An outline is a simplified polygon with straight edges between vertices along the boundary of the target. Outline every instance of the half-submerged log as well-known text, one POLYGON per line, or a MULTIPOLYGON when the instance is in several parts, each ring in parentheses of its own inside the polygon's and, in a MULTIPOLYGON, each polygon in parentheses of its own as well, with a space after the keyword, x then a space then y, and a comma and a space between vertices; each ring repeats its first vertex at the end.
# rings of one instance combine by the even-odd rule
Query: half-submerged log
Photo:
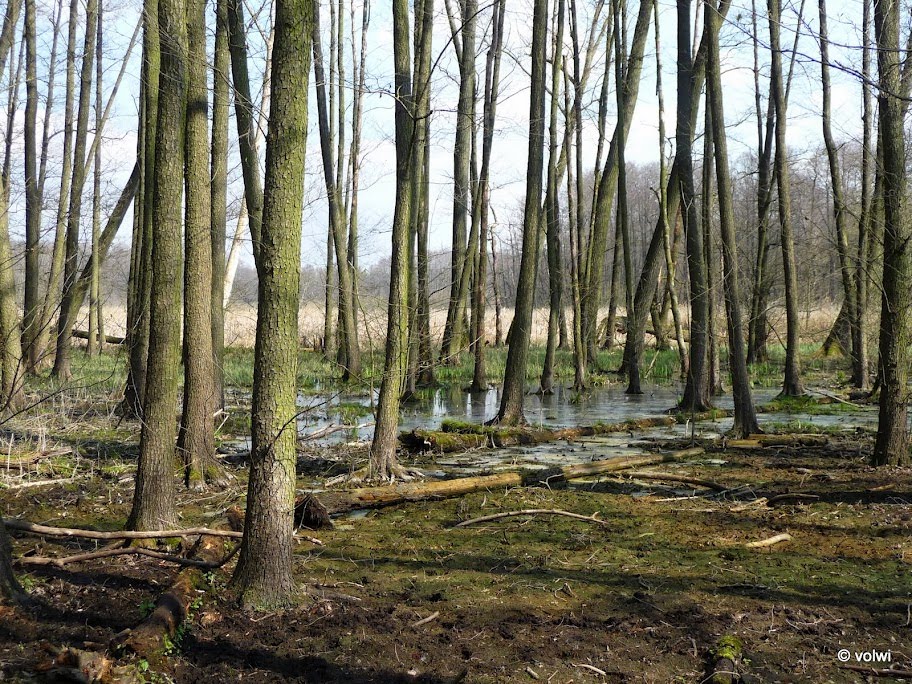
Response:
POLYGON ((478 491, 556 483, 596 475, 663 463, 674 462, 701 455, 705 452, 700 446, 688 449, 660 454, 646 454, 639 456, 620 456, 588 463, 576 464, 553 469, 529 471, 513 471, 487 475, 426 482, 405 482, 391 485, 322 492, 318 496, 328 512, 332 514, 366 508, 377 508, 412 501, 452 498, 478 491))

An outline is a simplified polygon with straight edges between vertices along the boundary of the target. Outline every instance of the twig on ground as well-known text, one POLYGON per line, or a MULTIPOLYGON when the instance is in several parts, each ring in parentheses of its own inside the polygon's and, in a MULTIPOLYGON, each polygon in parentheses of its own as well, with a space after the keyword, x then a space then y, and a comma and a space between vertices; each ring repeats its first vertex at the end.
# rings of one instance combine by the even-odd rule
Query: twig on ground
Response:
POLYGON ((854 665, 849 664, 843 665, 839 668, 869 675, 877 676, 890 677, 898 679, 908 679, 912 680, 912 670, 888 669, 878 669, 860 665, 854 665))
POLYGON ((511 517, 533 515, 555 515, 568 517, 602 525, 608 525, 607 522, 597 519, 598 512, 590 516, 586 516, 574 513, 556 509, 523 509, 525 510, 510 511, 484 516, 464 521, 457 524, 450 529, 460 528, 479 523, 486 522, 511 517))
MULTIPOLYGON (((243 533, 230 530, 221 530, 202 527, 180 529, 149 531, 102 531, 48 526, 32 523, 18 519, 5 518, 4 524, 8 530, 14 530, 42 536, 65 537, 108 540, 117 540, 154 539, 174 537, 187 537, 204 535, 222 537, 241 538, 243 533)), ((302 539, 321 546, 323 541, 302 535, 297 535, 302 539)))
POLYGON ((424 625, 429 623, 439 617, 440 613, 438 610, 428 616, 415 622, 410 625, 413 628, 417 628, 424 625))
POLYGON ((745 548, 761 548, 770 547, 782 542, 792 541, 792 536, 787 533, 783 533, 767 538, 767 539, 751 542, 745 544, 745 548))
POLYGON ((671 473, 659 472, 635 471, 629 471, 622 474, 620 477, 627 477, 651 480, 657 480, 684 483, 715 490, 720 492, 728 490, 728 487, 711 481, 671 473))

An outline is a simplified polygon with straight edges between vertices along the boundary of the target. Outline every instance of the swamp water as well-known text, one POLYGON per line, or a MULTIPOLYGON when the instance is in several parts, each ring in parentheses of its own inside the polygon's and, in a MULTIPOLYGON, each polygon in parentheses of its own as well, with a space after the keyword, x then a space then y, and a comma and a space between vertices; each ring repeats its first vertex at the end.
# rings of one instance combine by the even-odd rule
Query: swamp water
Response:
MULTIPOLYGON (((658 427, 632 433, 619 433, 579 439, 571 443, 560 441, 532 446, 474 450, 464 453, 439 455, 425 472, 429 475, 466 475, 518 467, 543 468, 591 461, 618 455, 642 453, 644 449, 637 441, 688 437, 713 438, 720 436, 731 428, 731 417, 712 421, 658 427)), ((568 387, 557 387, 552 395, 526 394, 525 414, 530 426, 548 428, 589 425, 599 422, 610 423, 663 415, 680 400, 681 388, 667 385, 646 385, 642 395, 626 395, 624 384, 618 383, 593 389, 581 394, 568 387)), ((301 395, 299 403, 303 413, 298 425, 302 437, 340 425, 359 426, 334 432, 308 443, 327 446, 370 440, 373 434, 372 398, 368 394, 301 395)), ((496 415, 500 401, 500 388, 492 388, 482 393, 469 393, 460 389, 437 389, 424 391, 401 407, 400 430, 439 429, 442 421, 447 418, 480 424, 496 415)), ((831 429, 836 425, 847 430, 876 427, 877 417, 876 407, 818 415, 790 412, 760 413, 758 417, 761 426, 788 423, 798 430, 831 429)), ((778 395, 778 388, 754 389, 754 399, 759 407, 778 395)), ((715 399, 716 408, 732 409, 732 396, 727 394, 715 399)))

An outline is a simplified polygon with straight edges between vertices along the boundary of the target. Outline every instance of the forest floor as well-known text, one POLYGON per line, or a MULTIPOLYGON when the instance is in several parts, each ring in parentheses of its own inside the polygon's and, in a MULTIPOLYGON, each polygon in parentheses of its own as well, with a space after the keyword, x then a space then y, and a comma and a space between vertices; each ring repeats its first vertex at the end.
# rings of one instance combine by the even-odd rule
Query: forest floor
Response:
MULTIPOLYGON (((452 500, 409 503, 338 518, 334 529, 315 532, 324 546, 300 542, 295 553, 296 577, 307 592, 294 609, 264 615, 240 612, 226 588, 234 562, 206 574, 207 586, 163 658, 132 662, 140 679, 157 682, 297 681, 304 682, 709 682, 720 638, 734 637, 744 649, 738 665, 742 682, 859 682, 870 676, 851 669, 875 651, 891 659, 875 667, 912 669, 912 469, 870 468, 871 432, 833 430, 824 445, 729 449, 724 440, 707 440, 706 454, 657 469, 720 483, 723 492, 614 475, 558 486, 480 492, 452 500), (604 524, 556 516, 517 517, 452 530, 454 524, 473 517, 522 509, 559 509, 599 518, 604 524), (752 550, 744 544, 790 533, 792 541, 752 550), (800 493, 812 498, 764 501, 782 493, 800 493)), ((29 606, 0 613, 0 680, 32 681, 50 660, 52 646, 103 650, 114 635, 139 623, 174 579, 177 568, 149 557, 122 556, 63 566, 19 566, 19 576, 33 601, 29 606)), ((6 469, 5 515, 43 524, 120 530, 129 512, 138 436, 138 426, 110 419, 110 407, 87 398, 45 424, 33 441, 10 446, 11 459, 18 449, 76 447, 19 471, 6 469), (38 478, 64 481, 44 486, 14 488, 38 478)), ((234 482, 224 490, 178 496, 183 526, 220 524, 229 506, 244 504, 246 465, 238 454, 223 459, 234 482)), ((312 451, 298 461, 302 483, 348 468, 365 447, 337 446, 312 451)), ((58 541, 14 534, 14 555, 60 556, 96 548, 94 542, 58 541)), ((691 441, 657 442, 655 448, 684 448, 691 441)), ((430 454, 415 463, 430 466, 430 454)))

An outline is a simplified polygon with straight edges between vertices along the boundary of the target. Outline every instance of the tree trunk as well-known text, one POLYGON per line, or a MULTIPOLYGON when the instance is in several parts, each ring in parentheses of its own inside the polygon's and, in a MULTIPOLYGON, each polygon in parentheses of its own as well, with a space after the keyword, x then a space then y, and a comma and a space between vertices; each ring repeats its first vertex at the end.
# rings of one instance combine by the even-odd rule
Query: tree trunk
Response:
POLYGON ((874 13, 878 69, 878 107, 882 154, 882 196, 884 216, 884 246, 880 341, 880 365, 882 376, 882 386, 880 394, 878 430, 872 460, 873 465, 907 466, 910 462, 907 410, 910 395, 908 384, 910 357, 909 345, 912 341, 912 291, 909 287, 912 271, 912 226, 905 215, 906 186, 903 105, 898 95, 901 86, 899 40, 900 9, 899 0, 875 0, 874 13))
POLYGON ((550 112, 547 177, 547 185, 544 206, 544 216, 549 282, 549 315, 545 356, 540 381, 540 394, 553 394, 554 359, 556 352, 559 332, 562 278, 561 274, 559 188, 559 180, 557 175, 558 133, 558 116, 561 80, 564 24, 565 0, 557 0, 555 24, 552 33, 550 112))
POLYGON ((271 80, 274 86, 268 130, 261 247, 257 250, 258 312, 252 416, 252 444, 245 531, 232 584, 246 608, 269 609, 293 602, 294 581, 292 573, 293 519, 296 449, 296 380, 301 234, 307 122, 307 81, 309 77, 314 20, 312 3, 277 0, 271 80))
POLYGON ((470 196, 471 138, 475 116, 475 56, 477 0, 460 0, 461 17, 458 60, 460 74, 456 132, 454 146, 454 180, 451 282, 448 310, 441 344, 440 361, 449 364, 454 363, 464 344, 464 329, 462 325, 465 315, 467 291, 462 291, 463 272, 468 265, 467 226, 470 215, 470 196))
POLYGON ((343 366, 343 382, 358 377, 361 371, 353 296, 352 274, 348 264, 346 220, 341 186, 337 182, 337 170, 344 162, 334 155, 335 137, 329 123, 333 113, 327 105, 326 88, 320 32, 319 6, 315 4, 314 14, 313 57, 324 180, 328 200, 329 224, 336 257, 336 271, 338 279, 340 329, 339 334, 340 355, 343 366))
POLYGON ((133 310, 128 317, 129 369, 121 409, 123 415, 142 418, 145 395, 150 335, 150 320, 152 277, 152 261, 155 194, 157 129, 160 74, 161 66, 161 50, 157 6, 158 0, 145 0, 143 76, 140 102, 143 126, 142 124, 138 156, 141 169, 140 200, 136 203, 140 216, 137 228, 139 247, 134 246, 135 258, 131 263, 130 279, 134 284, 133 310))
MULTIPOLYGON (((259 161, 256 143, 257 127, 253 112, 253 104, 250 92, 250 82, 248 73, 246 31, 243 8, 241 0, 228 0, 228 15, 229 49, 231 60, 231 70, 234 89, 235 115, 238 133, 238 140, 245 191, 245 200, 252 251, 255 257, 259 248, 263 204, 263 190, 259 167, 259 161)), ((264 98, 267 91, 264 83, 264 98)))
POLYGON ((736 235, 724 115, 718 37, 721 17, 714 3, 704 8, 705 31, 711 36, 707 69, 708 107, 711 111, 711 131, 714 147, 723 258, 723 287, 725 300, 728 335, 729 359, 734 405, 734 420, 733 431, 737 437, 745 438, 760 431, 750 390, 750 380, 747 369, 742 322, 736 235))
MULTIPOLYGON (((89 299, 89 312, 87 354, 92 356, 101 352, 103 345, 101 318, 100 285, 100 253, 99 244, 101 224, 101 146, 96 144, 94 148, 93 163, 93 189, 91 251, 89 262, 91 277, 89 299)), ((95 137, 100 137, 103 127, 102 98, 103 72, 102 56, 103 52, 103 9, 100 4, 98 13, 95 64, 95 137)))
POLYGON ((768 0, 768 13, 770 32, 771 70, 771 96, 774 102, 776 119, 775 126, 775 169, 779 203, 778 210, 783 260, 787 330, 785 367, 782 396, 800 396, 803 392, 800 374, 799 349, 797 272, 791 214, 791 191, 788 166, 786 140, 786 99, 782 74, 780 39, 780 0, 768 0))
POLYGON ((37 333, 37 320, 39 312, 40 243, 42 198, 39 177, 37 150, 37 112, 38 106, 36 13, 35 0, 25 0, 25 16, 24 29, 26 49, 26 105, 24 115, 24 161, 26 204, 25 229, 24 292, 22 344, 24 350, 29 350, 37 333))
POLYGON ((186 8, 184 0, 158 0, 158 20, 161 66, 155 146, 155 173, 151 180, 154 186, 152 206, 145 208, 152 216, 152 254, 149 329, 149 345, 140 448, 132 510, 127 525, 129 529, 140 530, 157 529, 172 525, 176 517, 174 476, 176 424, 175 417, 178 394, 178 372, 180 363, 181 289, 181 242, 185 125, 188 68, 186 8))
MULTIPOLYGON (((0 518, 0 604, 18 603, 24 596, 24 593, 14 574, 12 566, 12 555, 10 542, 1 516, 0 518)), ((0 67, 0 74, 4 70, 0 67)))
POLYGON ((213 352, 215 409, 223 411, 225 406, 224 379, 224 281, 226 264, 225 247, 227 228, 227 191, 228 155, 230 55, 228 51, 227 0, 217 0, 213 74, 213 93, 211 147, 211 188, 210 192, 211 212, 211 254, 212 272, 211 295, 211 331, 213 352))
POLYGON ((188 52, 188 75, 185 144, 185 236, 183 346, 184 387, 183 408, 177 448, 183 460, 185 484, 192 489, 199 489, 222 479, 215 457, 214 418, 217 404, 212 331, 212 231, 209 142, 207 129, 208 105, 205 16, 205 0, 187 0, 188 52))
POLYGON ((711 406, 706 372, 707 350, 707 329, 709 310, 706 269, 703 251, 703 236, 697 213, 693 174, 693 155, 692 150, 693 128, 691 114, 693 103, 694 64, 691 55, 690 0, 677 0, 677 84, 676 162, 680 161, 678 178, 686 241, 687 258, 690 281, 691 324, 690 335, 690 356, 684 394, 679 406, 682 411, 703 411, 711 406))
POLYGON ((80 79, 80 90, 77 116, 69 210, 67 222, 63 285, 60 310, 57 329, 57 343, 53 375, 60 380, 67 380, 71 376, 70 359, 71 343, 70 336, 74 322, 70 316, 72 298, 78 272, 78 247, 83 188, 86 175, 86 154, 90 98, 91 98, 97 20, 98 16, 98 0, 89 0, 86 6, 86 29, 80 79))
POLYGON ((369 468, 371 477, 390 480, 401 472, 396 459, 396 449, 400 399, 406 372, 408 349, 408 291, 410 256, 408 251, 412 206, 413 146, 415 133, 411 76, 411 56, 408 5, 407 0, 393 0, 393 44, 396 91, 398 95, 395 108, 396 172, 396 200, 393 220, 390 286, 387 314, 387 334, 385 352, 384 371, 379 393, 374 436, 372 443, 369 468))
POLYGON ((521 424, 525 422, 523 411, 527 361, 530 338, 535 287, 542 225, 541 208, 543 157, 545 138, 546 58, 547 46, 548 0, 534 0, 533 12, 531 60, 531 82, 527 169, 521 257, 514 316, 510 335, 500 408, 494 422, 506 425, 521 424))

